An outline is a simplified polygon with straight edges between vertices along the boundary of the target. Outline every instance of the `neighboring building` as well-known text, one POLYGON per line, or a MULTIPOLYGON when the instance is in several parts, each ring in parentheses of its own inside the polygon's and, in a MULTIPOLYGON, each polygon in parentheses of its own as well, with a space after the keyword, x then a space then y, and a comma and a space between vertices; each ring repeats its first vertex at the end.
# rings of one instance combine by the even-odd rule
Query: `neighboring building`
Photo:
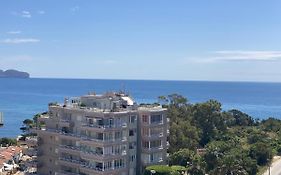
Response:
POLYGON ((166 163, 168 142, 167 143, 168 126, 168 122, 165 109, 158 105, 138 105, 128 96, 122 93, 107 93, 103 95, 90 94, 77 98, 66 99, 63 105, 59 105, 54 103, 49 104, 49 110, 48 114, 38 119, 38 122, 45 122, 45 128, 37 129, 38 137, 38 174, 43 175, 62 175, 73 174, 90 175, 94 174, 103 175, 132 175, 141 174, 144 168, 149 165, 166 163))
POLYGON ((22 156, 22 150, 21 148, 17 146, 13 146, 3 147, 1 145, 0 150, 0 174, 1 174, 6 171, 11 171, 15 170, 18 166, 17 164, 18 164, 22 156))

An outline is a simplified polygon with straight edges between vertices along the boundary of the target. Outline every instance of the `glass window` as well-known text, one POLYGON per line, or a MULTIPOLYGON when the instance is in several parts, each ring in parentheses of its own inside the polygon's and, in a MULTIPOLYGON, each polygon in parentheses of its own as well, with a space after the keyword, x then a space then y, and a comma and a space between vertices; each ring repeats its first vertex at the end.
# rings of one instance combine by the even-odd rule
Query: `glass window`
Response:
POLYGON ((162 121, 162 115, 152 115, 151 118, 151 123, 161 123, 162 121))
POLYGON ((136 116, 130 116, 130 123, 135 123, 136 121, 136 116))
POLYGON ((133 129, 132 129, 130 130, 129 131, 129 136, 134 136, 134 132, 135 133, 133 129))
POLYGON ((147 115, 143 115, 142 118, 142 120, 144 123, 148 123, 148 116, 147 115))

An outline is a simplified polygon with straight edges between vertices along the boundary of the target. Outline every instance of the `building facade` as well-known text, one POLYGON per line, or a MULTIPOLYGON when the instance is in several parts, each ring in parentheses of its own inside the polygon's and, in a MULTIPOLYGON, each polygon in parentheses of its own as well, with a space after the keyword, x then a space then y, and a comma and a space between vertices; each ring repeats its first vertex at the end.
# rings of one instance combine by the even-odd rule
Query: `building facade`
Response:
POLYGON ((60 175, 73 174, 90 175, 94 174, 101 175, 134 175, 142 174, 143 169, 148 165, 161 164, 166 164, 168 143, 167 141, 168 131, 168 121, 165 109, 158 105, 138 105, 127 95, 120 93, 107 93, 103 95, 90 94, 76 98, 66 99, 63 105, 55 104, 56 103, 49 104, 49 110, 47 114, 37 120, 45 125, 37 129, 38 139, 38 174, 43 175, 60 175))

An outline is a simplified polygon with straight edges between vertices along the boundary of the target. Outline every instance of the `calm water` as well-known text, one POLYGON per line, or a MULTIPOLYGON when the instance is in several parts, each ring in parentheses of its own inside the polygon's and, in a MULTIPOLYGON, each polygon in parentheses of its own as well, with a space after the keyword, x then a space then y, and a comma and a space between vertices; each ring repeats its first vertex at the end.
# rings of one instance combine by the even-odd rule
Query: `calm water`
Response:
POLYGON ((266 118, 270 116, 281 118, 281 83, 249 83, 227 82, 205 82, 183 81, 148 81, 126 80, 88 80, 66 79, 0 79, 0 111, 4 112, 5 117, 4 119, 5 125, 0 130, 0 137, 14 137, 21 133, 19 129, 23 120, 27 118, 31 118, 35 114, 47 110, 47 104, 54 101, 63 102, 64 97, 79 96, 93 91, 100 93, 107 91, 124 89, 130 93, 137 102, 153 102, 157 101, 157 97, 161 95, 167 95, 173 93, 178 93, 184 95, 192 102, 201 102, 210 99, 216 99, 223 103, 223 108, 228 109, 237 108, 251 115, 256 118, 266 118))

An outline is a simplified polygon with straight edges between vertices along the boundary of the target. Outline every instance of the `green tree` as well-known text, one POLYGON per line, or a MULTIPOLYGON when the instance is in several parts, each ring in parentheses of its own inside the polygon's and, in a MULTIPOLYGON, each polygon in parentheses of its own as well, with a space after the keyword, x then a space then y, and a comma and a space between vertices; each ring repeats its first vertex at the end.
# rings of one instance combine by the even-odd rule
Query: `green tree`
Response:
POLYGON ((180 149, 180 150, 174 153, 169 156, 169 164, 172 165, 179 165, 184 166, 184 167, 188 165, 188 162, 192 162, 193 158, 195 154, 194 152, 188 149, 180 149))
POLYGON ((223 119, 223 116, 221 112, 221 104, 218 102, 214 100, 210 100, 204 103, 196 104, 193 108, 193 114, 194 116, 193 121, 197 126, 201 128, 202 132, 202 134, 200 142, 201 146, 205 145, 209 142, 214 139, 217 134, 218 134, 219 130, 224 131, 225 131, 227 127, 223 119))
POLYGON ((263 166, 268 164, 272 158, 273 153, 272 150, 271 146, 268 143, 258 142, 251 146, 250 151, 250 156, 254 159, 256 159, 258 165, 259 165, 263 166))

